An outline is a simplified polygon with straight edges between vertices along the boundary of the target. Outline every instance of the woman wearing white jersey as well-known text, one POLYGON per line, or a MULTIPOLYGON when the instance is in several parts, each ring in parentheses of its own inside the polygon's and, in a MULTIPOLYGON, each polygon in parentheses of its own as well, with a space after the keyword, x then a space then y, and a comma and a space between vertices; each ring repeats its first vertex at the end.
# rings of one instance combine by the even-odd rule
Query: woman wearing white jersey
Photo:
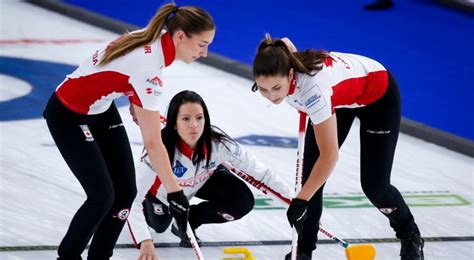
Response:
POLYGON ((178 207, 171 207, 171 215, 177 219, 178 227, 185 231, 189 204, 172 172, 167 152, 162 142, 159 107, 160 97, 165 88, 162 79, 162 70, 176 60, 180 60, 190 63, 200 57, 205 57, 215 32, 215 25, 210 15, 200 8, 188 6, 178 7, 173 2, 162 6, 144 29, 128 33, 101 49, 97 50, 60 84, 50 99, 44 113, 48 127, 58 148, 69 167, 86 192, 87 199, 75 215, 58 249, 59 259, 81 259, 81 254, 93 235, 88 254, 88 259, 109 259, 112 255, 114 246, 126 220, 136 192, 134 163, 128 138, 113 99, 123 95, 128 96, 132 111, 139 126, 152 163, 158 170, 160 178, 168 193, 167 199, 178 207))
MULTIPOLYGON (((242 147, 217 127, 211 125, 210 118, 206 105, 200 95, 192 91, 182 91, 173 97, 169 105, 166 127, 162 131, 162 137, 172 164, 174 173, 188 200, 195 196, 205 201, 191 206, 189 212, 189 222, 193 231, 203 224, 214 223, 223 223, 239 219, 246 215, 254 207, 254 197, 246 184, 220 164, 227 162, 247 173, 257 185, 261 184, 268 187, 283 199, 289 202, 293 194, 290 186, 286 184, 269 168, 260 163, 242 147)), ((156 259, 155 251, 148 226, 152 227, 156 232, 161 233, 167 229, 172 219, 168 212, 169 204, 166 200, 166 192, 160 179, 154 171, 148 154, 144 152, 137 166, 137 182, 138 194, 133 204, 128 222, 134 241, 140 248, 140 259, 156 259)), ((191 247, 186 235, 175 229, 173 224, 172 232, 181 238, 181 246, 191 247)))
POLYGON ((400 255, 402 259, 423 259, 423 242, 413 216, 398 190, 390 184, 391 170, 400 127, 400 97, 397 83, 390 73, 377 61, 358 55, 313 50, 297 51, 288 39, 272 39, 268 34, 259 46, 253 65, 253 74, 256 82, 251 90, 259 92, 274 104, 278 104, 285 100, 298 110, 307 114, 310 118, 306 133, 303 166, 303 187, 293 200, 287 212, 288 220, 298 230, 298 259, 311 259, 312 251, 316 248, 318 225, 322 212, 323 187, 334 168, 338 158, 338 151, 347 135, 356 116, 360 121, 360 144, 361 182, 363 191, 369 199, 388 219, 397 236, 402 242, 400 255))

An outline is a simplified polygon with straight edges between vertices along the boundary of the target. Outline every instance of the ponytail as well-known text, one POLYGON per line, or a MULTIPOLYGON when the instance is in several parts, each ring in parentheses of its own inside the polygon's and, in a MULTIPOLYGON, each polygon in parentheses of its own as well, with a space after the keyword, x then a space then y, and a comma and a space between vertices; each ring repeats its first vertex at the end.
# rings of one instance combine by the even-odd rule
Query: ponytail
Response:
MULTIPOLYGON (((268 33, 267 33, 258 47, 256 56, 255 56, 253 64, 253 74, 254 78, 262 76, 288 76, 291 69, 292 69, 296 72, 311 75, 315 75, 318 71, 322 69, 323 58, 330 57, 328 52, 324 50, 318 50, 308 49, 304 51, 291 52, 285 42, 280 39, 272 39, 268 33)), ((256 86, 254 85, 251 90, 256 92, 256 86)))
POLYGON ((183 30, 187 37, 192 37, 192 35, 215 29, 215 25, 211 16, 204 10, 198 7, 189 6, 177 7, 175 3, 171 2, 160 7, 155 15, 144 29, 132 33, 128 33, 109 45, 106 49, 103 57, 99 64, 104 65, 119 57, 124 55, 137 48, 146 45, 155 41, 161 37, 162 31, 165 28, 172 36, 176 30, 183 30))

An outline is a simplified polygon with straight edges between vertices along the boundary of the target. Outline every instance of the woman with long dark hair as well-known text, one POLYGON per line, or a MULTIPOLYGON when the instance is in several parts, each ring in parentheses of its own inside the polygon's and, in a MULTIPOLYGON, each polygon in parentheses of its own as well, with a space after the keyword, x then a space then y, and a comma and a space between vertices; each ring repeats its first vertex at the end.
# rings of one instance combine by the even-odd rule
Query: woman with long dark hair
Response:
MULTIPOLYGON (((188 200, 195 197, 205 200, 197 205, 191 205, 189 212, 189 222, 193 232, 201 225, 212 223, 223 223, 236 220, 241 218, 251 211, 254 205, 254 198, 251 191, 243 181, 229 171, 222 163, 228 163, 246 173, 251 180, 253 185, 264 185, 288 202, 293 193, 289 185, 285 184, 271 169, 260 163, 240 145, 216 126, 212 126, 207 107, 200 95, 192 91, 183 91, 173 96, 168 109, 166 126, 162 131, 162 135, 174 173, 188 200)), ((140 247, 140 259, 149 259, 145 257, 156 257, 152 239, 148 226, 160 233, 164 232, 173 220, 168 212, 169 204, 166 200, 166 191, 161 184, 161 180, 157 177, 150 160, 149 156, 145 150, 137 167, 137 182, 138 194, 134 202, 128 222, 131 232, 136 244, 140 247)), ((172 232, 181 238, 180 246, 187 247, 191 246, 185 234, 181 232, 173 225, 172 232)))
POLYGON ((298 110, 307 114, 310 119, 307 127, 304 150, 302 188, 293 200, 287 212, 289 222, 298 232, 298 259, 311 259, 312 253, 316 248, 318 225, 322 213, 324 184, 331 174, 338 160, 339 148, 343 144, 356 117, 360 119, 360 172, 363 191, 376 208, 387 217, 397 237, 401 239, 401 250, 400 254, 402 259, 423 259, 423 241, 413 216, 398 190, 390 182, 391 170, 400 128, 401 110, 399 89, 394 77, 379 62, 363 56, 351 54, 308 49, 304 51, 298 51, 288 39, 273 39, 267 34, 259 46, 253 65, 253 74, 256 82, 252 88, 274 104, 279 104, 284 100, 298 110))

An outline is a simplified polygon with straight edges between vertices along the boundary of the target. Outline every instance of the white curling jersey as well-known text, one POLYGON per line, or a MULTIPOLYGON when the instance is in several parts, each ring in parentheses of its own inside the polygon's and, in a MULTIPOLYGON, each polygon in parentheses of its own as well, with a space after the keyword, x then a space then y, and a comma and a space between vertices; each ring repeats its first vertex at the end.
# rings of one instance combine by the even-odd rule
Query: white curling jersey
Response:
MULTIPOLYGON (((277 195, 289 203, 294 194, 291 187, 287 184, 276 174, 268 167, 259 162, 241 146, 237 143, 223 142, 214 141, 212 144, 212 152, 208 167, 206 167, 206 159, 202 160, 196 166, 192 162, 193 150, 183 142, 175 149, 174 160, 172 164, 172 168, 179 184, 188 200, 190 200, 206 182, 210 179, 219 164, 226 162, 230 163, 235 167, 243 171, 257 181, 267 186, 277 193, 277 195)), ((143 209, 142 202, 149 191, 164 204, 168 205, 167 196, 167 191, 152 168, 151 162, 147 156, 142 156, 141 160, 136 165, 137 195, 133 203, 128 220, 128 225, 136 245, 147 239, 151 239, 151 235, 143 213, 143 209)), ((155 211, 160 211, 160 209, 155 209, 155 211)))
MULTIPOLYGON (((158 100, 163 91, 162 70, 173 62, 175 58, 175 48, 173 42, 169 33, 164 33, 161 37, 154 42, 144 46, 139 47, 124 55, 115 59, 104 65, 99 65, 107 47, 95 51, 95 53, 82 63, 73 73, 69 74, 63 82, 56 88, 56 95, 63 105, 75 112, 86 115, 93 115, 105 112, 111 105, 114 99, 124 95, 128 97, 131 103, 148 110, 156 111, 159 110, 158 100)), ((107 45, 112 46, 117 40, 107 45)))
POLYGON ((334 113, 334 109, 343 107, 350 108, 360 107, 368 105, 382 97, 386 90, 388 85, 388 73, 384 67, 376 61, 369 58, 358 55, 334 52, 330 52, 330 57, 325 58, 322 69, 313 76, 301 73, 297 73, 291 83, 287 102, 300 111, 304 112, 310 117, 313 124, 318 124, 326 120, 334 113))

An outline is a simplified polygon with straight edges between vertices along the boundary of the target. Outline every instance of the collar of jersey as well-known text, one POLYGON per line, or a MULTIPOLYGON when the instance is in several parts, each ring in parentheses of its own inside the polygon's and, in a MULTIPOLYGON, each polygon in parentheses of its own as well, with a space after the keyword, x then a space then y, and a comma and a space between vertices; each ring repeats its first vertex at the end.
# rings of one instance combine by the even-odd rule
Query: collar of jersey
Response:
POLYGON ((172 40, 171 35, 169 32, 167 32, 161 36, 161 44, 163 51, 164 59, 165 63, 165 67, 166 67, 172 64, 175 59, 175 55, 176 55, 174 44, 172 40))
MULTIPOLYGON (((192 160, 193 155, 194 151, 194 149, 192 148, 181 139, 177 146, 177 149, 184 155, 189 159, 192 160)), ((205 145, 204 147, 204 153, 207 158, 207 149, 205 145)))
POLYGON ((292 95, 294 93, 296 85, 297 80, 296 77, 296 73, 293 73, 293 77, 290 83, 290 85, 288 95, 292 95))

